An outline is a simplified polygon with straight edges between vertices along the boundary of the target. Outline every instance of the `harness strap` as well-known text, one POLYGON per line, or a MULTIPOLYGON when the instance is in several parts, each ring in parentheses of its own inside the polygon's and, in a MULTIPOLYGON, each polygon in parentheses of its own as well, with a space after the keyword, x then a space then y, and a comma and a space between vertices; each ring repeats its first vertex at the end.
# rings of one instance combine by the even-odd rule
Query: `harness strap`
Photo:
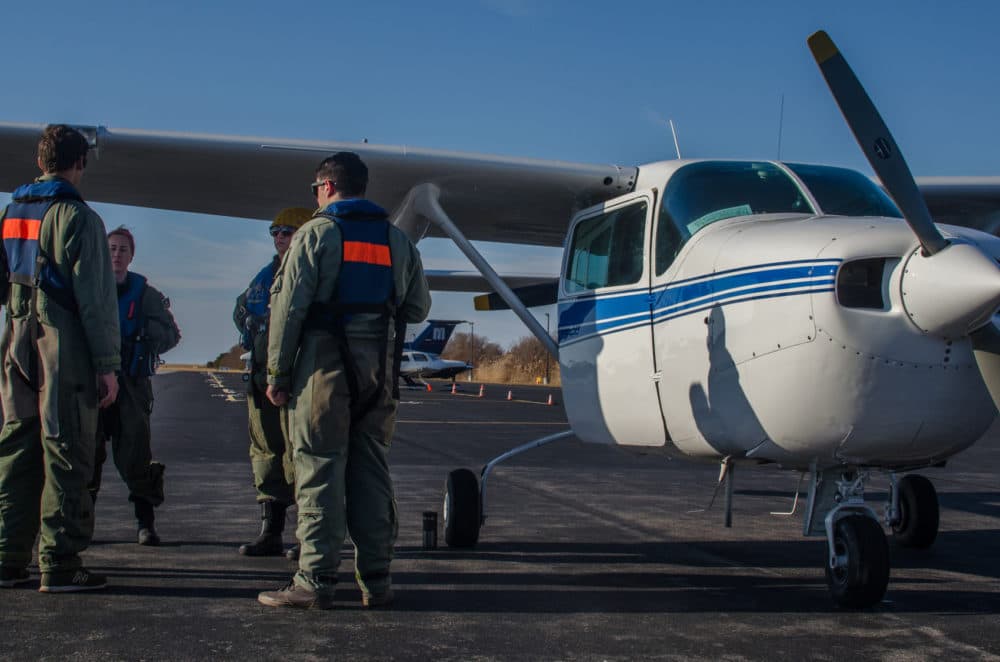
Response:
POLYGON ((394 365, 393 367, 392 396, 397 402, 400 398, 399 383, 402 357, 405 341, 406 323, 398 318, 395 321, 395 340, 393 354, 394 365))

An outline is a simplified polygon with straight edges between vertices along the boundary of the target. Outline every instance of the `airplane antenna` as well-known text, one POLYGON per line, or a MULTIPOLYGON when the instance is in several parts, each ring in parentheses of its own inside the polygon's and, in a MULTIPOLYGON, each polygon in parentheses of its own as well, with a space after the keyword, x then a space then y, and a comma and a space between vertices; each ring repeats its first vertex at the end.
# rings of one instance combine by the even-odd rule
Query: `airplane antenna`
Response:
POLYGON ((781 93, 779 105, 779 124, 778 128, 777 151, 777 160, 781 161, 781 145, 782 139, 783 117, 784 95, 781 93))
POLYGON ((679 144, 675 127, 671 118, 668 122, 672 133, 676 153, 678 160, 682 158, 679 148, 679 144))

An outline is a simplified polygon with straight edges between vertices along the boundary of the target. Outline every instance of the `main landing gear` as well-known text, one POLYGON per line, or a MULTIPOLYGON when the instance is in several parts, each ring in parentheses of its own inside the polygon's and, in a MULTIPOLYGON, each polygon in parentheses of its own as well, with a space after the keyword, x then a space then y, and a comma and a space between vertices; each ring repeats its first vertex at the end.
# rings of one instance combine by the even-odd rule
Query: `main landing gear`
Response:
POLYGON ((939 525, 939 506, 936 491, 931 481, 921 475, 910 474, 905 476, 897 482, 891 477, 893 487, 891 495, 890 508, 888 520, 898 544, 904 547, 923 549, 930 547, 936 539, 939 525))
POLYGON ((541 438, 510 450, 487 463, 481 471, 481 479, 477 481, 475 474, 470 469, 456 469, 449 473, 446 483, 443 507, 445 540, 449 547, 473 547, 478 541, 480 529, 486 518, 486 498, 488 477, 496 465, 505 460, 524 452, 573 435, 572 429, 541 438))
MULTIPOLYGON (((825 574, 830 592, 837 604, 843 607, 860 608, 871 606, 882 600, 887 588, 890 572, 889 546, 881 522, 871 507, 864 503, 864 484, 869 476, 868 471, 838 468, 815 473, 810 493, 810 507, 805 526, 805 534, 818 533, 815 513, 826 511, 822 531, 826 535, 828 546, 825 574)), ((899 545, 905 547, 928 548, 936 537, 939 521, 939 511, 936 493, 930 481, 921 475, 908 475, 897 481, 894 473, 890 473, 890 494, 883 521, 892 529, 899 545)))

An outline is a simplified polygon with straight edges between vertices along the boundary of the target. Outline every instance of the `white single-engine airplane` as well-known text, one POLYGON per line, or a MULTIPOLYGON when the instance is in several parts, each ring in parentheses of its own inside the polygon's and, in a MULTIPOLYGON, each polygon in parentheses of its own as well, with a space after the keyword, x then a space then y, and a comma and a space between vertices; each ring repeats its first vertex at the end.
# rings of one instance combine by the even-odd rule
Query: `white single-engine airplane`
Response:
MULTIPOLYGON (((973 229, 935 224, 924 200, 938 218, 995 231, 1000 217, 1000 178, 933 180, 915 183, 891 136, 858 81, 824 32, 809 37, 810 48, 853 131, 889 196, 860 173, 837 168, 763 161, 669 161, 630 167, 575 164, 371 145, 203 136, 83 127, 95 151, 82 191, 88 200, 263 219, 304 196, 315 163, 334 150, 356 150, 370 166, 369 197, 392 210, 394 222, 416 240, 431 235, 451 237, 483 277, 454 279, 456 289, 493 290, 559 360, 570 430, 531 442, 487 463, 480 476, 462 468, 448 475, 444 512, 446 539, 453 546, 475 545, 484 519, 487 477, 498 461, 571 434, 586 442, 672 447, 690 456, 722 462, 728 515, 734 465, 771 463, 810 476, 804 533, 827 537, 826 576, 838 604, 855 607, 878 603, 887 588, 890 562, 883 524, 891 528, 900 544, 927 547, 938 533, 938 502, 932 483, 917 474, 897 474, 936 465, 975 442, 995 419, 1000 388, 1000 334, 994 316, 1000 303, 1000 238, 973 229), (558 345, 524 305, 539 302, 538 283, 511 283, 532 293, 522 301, 470 243, 470 239, 559 246, 565 241, 563 267, 555 289, 559 302, 558 345), (891 496, 881 518, 864 500, 864 486, 874 471, 888 474, 891 496)), ((0 124, 0 189, 10 190, 32 177, 39 125, 0 124)))

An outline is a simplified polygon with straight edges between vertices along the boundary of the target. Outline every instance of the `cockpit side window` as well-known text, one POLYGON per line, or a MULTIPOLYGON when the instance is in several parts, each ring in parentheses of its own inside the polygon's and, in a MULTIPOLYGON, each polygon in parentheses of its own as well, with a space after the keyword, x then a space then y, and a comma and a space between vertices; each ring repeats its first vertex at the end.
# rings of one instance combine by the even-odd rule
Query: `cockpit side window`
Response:
POLYGON ((668 181, 663 198, 657 230, 655 263, 657 275, 662 275, 670 265, 685 242, 699 230, 715 222, 729 218, 754 214, 785 213, 815 213, 796 182, 777 166, 766 162, 704 162, 686 165, 675 172, 668 181))
POLYGON ((582 221, 575 228, 571 244, 571 255, 565 277, 565 289, 570 293, 593 289, 637 283, 643 274, 645 224, 648 207, 644 200, 639 202, 620 207, 582 221))
POLYGON ((787 164, 789 168, 801 179, 816 200, 824 214, 847 216, 874 216, 902 218, 902 214, 888 196, 872 181, 860 173, 849 169, 826 166, 795 164, 787 164))

